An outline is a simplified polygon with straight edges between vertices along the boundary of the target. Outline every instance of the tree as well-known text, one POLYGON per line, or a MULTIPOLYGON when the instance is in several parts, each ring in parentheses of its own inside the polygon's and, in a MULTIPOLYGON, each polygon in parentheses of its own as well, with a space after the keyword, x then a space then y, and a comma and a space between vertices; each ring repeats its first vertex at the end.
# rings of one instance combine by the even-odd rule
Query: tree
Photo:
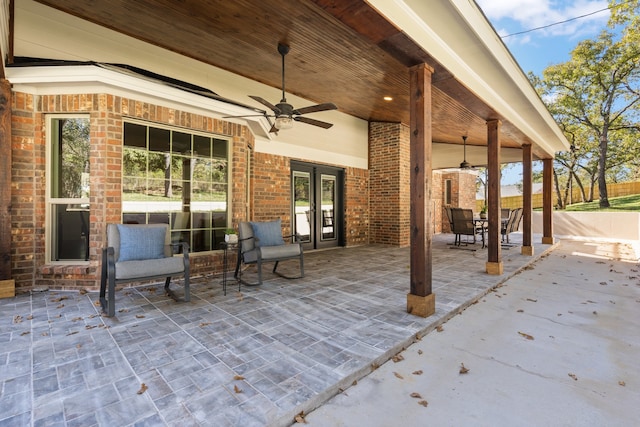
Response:
POLYGON ((635 12, 640 7, 637 0, 624 3, 624 8, 615 9, 610 22, 611 30, 603 30, 595 40, 584 40, 573 50, 569 61, 549 67, 543 71, 543 78, 534 81, 551 112, 569 137, 573 132, 581 138, 573 143, 573 156, 582 157, 580 161, 562 163, 568 170, 568 183, 578 177, 577 169, 597 177, 601 207, 609 207, 606 184, 608 175, 624 169, 623 165, 631 165, 640 153, 637 141, 640 111, 640 39, 637 29, 638 16, 635 12), (612 30, 620 25, 625 26, 616 32, 612 30))

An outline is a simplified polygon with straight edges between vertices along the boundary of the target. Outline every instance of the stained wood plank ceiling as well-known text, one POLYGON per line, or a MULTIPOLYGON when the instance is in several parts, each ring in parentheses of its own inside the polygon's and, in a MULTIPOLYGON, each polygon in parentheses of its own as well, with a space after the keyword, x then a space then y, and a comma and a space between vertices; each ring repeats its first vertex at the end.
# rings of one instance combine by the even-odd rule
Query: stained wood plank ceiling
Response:
MULTIPOLYGON (((120 0, 98 1, 74 0, 37 0, 38 2, 113 30, 277 88, 281 86, 281 59, 276 48, 279 41, 291 46, 287 59, 286 87, 289 92, 315 102, 335 102, 340 111, 366 120, 409 123, 409 67, 425 61, 435 69, 433 80, 433 141, 460 144, 462 135, 469 135, 468 144, 486 145, 486 119, 501 118, 459 82, 427 53, 362 0, 293 0, 281 1, 247 0, 220 1, 204 0, 120 0), (394 98, 391 102, 384 101, 385 95, 394 98)), ((526 138, 513 126, 504 120, 502 130, 502 146, 519 147, 526 138)))

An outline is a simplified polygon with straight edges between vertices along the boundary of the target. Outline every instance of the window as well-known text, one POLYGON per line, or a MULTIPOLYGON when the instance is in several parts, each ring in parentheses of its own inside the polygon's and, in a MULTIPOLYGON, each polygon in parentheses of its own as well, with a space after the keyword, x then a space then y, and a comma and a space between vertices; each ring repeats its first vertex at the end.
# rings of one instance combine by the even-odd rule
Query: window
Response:
POLYGON ((215 250, 224 238, 224 231, 228 224, 229 188, 228 140, 213 136, 131 122, 124 123, 123 174, 123 222, 140 224, 161 223, 170 224, 173 242, 188 242, 192 252, 215 250))
POLYGON ((446 179, 444 183, 444 205, 451 205, 452 201, 452 180, 450 179, 446 179))
POLYGON ((47 211, 49 222, 47 229, 47 258, 48 262, 65 261, 87 261, 89 256, 89 179, 90 126, 88 117, 56 116, 48 116, 48 127, 47 176, 49 177, 47 211))

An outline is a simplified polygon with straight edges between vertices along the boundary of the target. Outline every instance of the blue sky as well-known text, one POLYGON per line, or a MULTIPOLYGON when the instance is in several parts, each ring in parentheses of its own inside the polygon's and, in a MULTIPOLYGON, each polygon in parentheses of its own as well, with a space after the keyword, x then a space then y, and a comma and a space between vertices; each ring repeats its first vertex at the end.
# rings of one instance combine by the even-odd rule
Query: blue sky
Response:
MULTIPOLYGON (((595 37, 606 26, 609 15, 607 10, 580 19, 523 34, 502 38, 505 43, 525 73, 531 71, 540 76, 547 66, 569 60, 571 52, 581 40, 595 37)), ((500 36, 516 33, 571 19, 607 8, 608 0, 475 0, 483 11, 500 36)), ((504 171, 502 185, 514 184, 521 181, 521 168, 519 165, 504 171)))

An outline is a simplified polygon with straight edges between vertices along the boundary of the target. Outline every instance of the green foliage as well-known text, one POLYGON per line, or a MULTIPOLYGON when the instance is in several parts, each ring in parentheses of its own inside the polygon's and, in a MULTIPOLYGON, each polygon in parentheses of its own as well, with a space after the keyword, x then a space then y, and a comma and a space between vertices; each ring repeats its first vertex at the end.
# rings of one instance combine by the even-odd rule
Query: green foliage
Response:
MULTIPOLYGON (((570 60, 564 63, 553 65, 544 70, 542 79, 531 75, 532 81, 571 144, 571 151, 556 156, 555 167, 558 199, 562 200, 559 188, 567 189, 574 183, 581 188, 597 184, 601 195, 600 206, 605 207, 609 205, 606 184, 638 175, 640 152, 638 141, 640 110, 640 39, 638 32, 640 0, 625 2, 615 1, 609 29, 601 32, 596 39, 581 41, 572 52, 570 60)), ((591 200, 593 195, 583 194, 584 200, 591 200)))

